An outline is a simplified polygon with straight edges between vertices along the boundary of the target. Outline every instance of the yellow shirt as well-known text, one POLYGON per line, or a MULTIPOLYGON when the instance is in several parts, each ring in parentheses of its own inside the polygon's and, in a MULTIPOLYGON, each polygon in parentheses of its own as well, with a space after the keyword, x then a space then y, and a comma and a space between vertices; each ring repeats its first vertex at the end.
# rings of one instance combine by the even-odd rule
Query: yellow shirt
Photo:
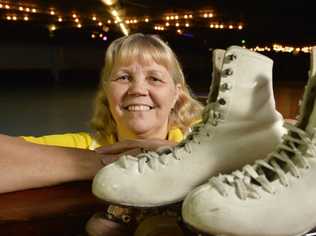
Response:
MULTIPOLYGON (((101 144, 96 141, 93 136, 88 133, 84 132, 80 132, 78 133, 73 133, 59 134, 42 136, 38 137, 30 136, 22 136, 23 139, 30 142, 39 144, 59 146, 94 150, 96 148, 104 144, 104 146, 113 144, 117 141, 113 138, 109 137, 105 142, 101 144)), ((168 140, 176 142, 180 142, 184 137, 182 131, 178 128, 172 128, 169 132, 168 136, 168 140)))

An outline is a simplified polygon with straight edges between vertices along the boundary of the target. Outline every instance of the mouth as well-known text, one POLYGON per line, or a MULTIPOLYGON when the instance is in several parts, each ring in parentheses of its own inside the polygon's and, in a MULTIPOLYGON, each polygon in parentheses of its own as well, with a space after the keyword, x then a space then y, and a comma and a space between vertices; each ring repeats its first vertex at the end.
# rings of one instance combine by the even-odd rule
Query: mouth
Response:
POLYGON ((130 105, 124 106, 123 109, 129 111, 148 111, 154 109, 154 107, 149 105, 139 104, 132 104, 130 105))

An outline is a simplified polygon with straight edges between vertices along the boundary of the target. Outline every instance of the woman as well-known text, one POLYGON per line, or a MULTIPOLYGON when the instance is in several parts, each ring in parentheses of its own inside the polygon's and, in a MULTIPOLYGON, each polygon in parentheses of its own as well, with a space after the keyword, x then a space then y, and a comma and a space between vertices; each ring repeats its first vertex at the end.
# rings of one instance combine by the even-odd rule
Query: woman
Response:
MULTIPOLYGON (((157 36, 138 34, 120 38, 112 42, 106 52, 105 65, 96 99, 94 115, 91 123, 95 131, 93 135, 86 133, 77 133, 57 135, 51 135, 40 137, 27 137, 17 138, 0 135, 0 169, 0 192, 6 192, 53 185, 69 181, 92 179, 97 171, 104 165, 112 162, 124 153, 135 154, 145 150, 154 150, 162 146, 170 146, 182 140, 192 124, 198 120, 203 106, 192 97, 185 81, 181 67, 175 55, 168 45, 157 36)), ((120 227, 102 218, 102 230, 109 229, 108 236, 112 232, 115 236, 115 229, 120 227)))

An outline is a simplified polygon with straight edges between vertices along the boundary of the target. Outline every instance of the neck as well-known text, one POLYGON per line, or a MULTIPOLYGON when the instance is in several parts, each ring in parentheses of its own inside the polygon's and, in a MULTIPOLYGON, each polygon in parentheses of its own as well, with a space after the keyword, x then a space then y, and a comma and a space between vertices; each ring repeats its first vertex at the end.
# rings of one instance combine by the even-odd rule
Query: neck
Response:
POLYGON ((168 127, 164 127, 163 129, 155 130, 151 130, 144 132, 138 132, 140 133, 129 131, 131 130, 119 129, 118 130, 118 138, 117 136, 118 141, 128 140, 141 139, 167 139, 168 137, 168 127))

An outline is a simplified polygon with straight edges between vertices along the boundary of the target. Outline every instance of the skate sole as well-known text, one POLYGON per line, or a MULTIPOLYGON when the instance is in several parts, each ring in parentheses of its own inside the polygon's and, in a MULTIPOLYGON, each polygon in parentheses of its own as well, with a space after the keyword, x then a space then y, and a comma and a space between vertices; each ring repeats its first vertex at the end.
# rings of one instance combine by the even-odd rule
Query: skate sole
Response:
MULTIPOLYGON (((243 236, 245 235, 235 234, 211 234, 204 231, 202 231, 196 228, 188 223, 183 221, 186 226, 186 228, 190 230, 191 232, 196 233, 196 236, 243 236)), ((310 231, 314 229, 314 227, 310 228, 312 229, 307 230, 302 233, 297 234, 293 235, 287 235, 290 236, 316 236, 316 231, 315 233, 311 233, 309 234, 310 231)))

